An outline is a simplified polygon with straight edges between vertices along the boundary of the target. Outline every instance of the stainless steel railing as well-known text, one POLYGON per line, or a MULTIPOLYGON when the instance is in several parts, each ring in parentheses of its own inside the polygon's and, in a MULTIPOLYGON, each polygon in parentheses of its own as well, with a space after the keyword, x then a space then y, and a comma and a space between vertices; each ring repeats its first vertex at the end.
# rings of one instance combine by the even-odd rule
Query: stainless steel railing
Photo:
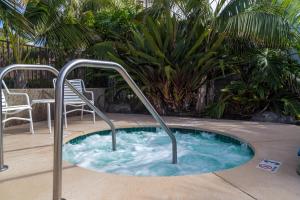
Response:
MULTIPOLYGON (((11 65, 1 69, 0 74, 0 83, 2 83, 3 78, 10 72, 16 70, 44 70, 48 71, 52 73, 56 76, 58 76, 59 72, 53 67, 46 65, 36 65, 18 64, 14 64, 16 65, 11 65)), ((112 149, 115 150, 116 148, 116 144, 115 127, 108 117, 92 104, 90 102, 85 96, 78 91, 67 81, 67 84, 73 92, 77 94, 80 98, 88 104, 88 106, 96 112, 110 127, 112 131, 112 149)), ((3 140, 3 131, 2 118, 2 114, 0 114, 0 172, 8 169, 8 166, 4 164, 4 159, 3 140)), ((2 88, 0 84, 0 99, 2 99, 2 88)), ((2 103, 0 103, 0 113, 2 113, 2 103)))
POLYGON ((56 104, 55 109, 54 137, 54 162, 53 185, 53 200, 61 200, 62 186, 62 161, 63 129, 63 124, 61 116, 63 112, 64 83, 68 74, 73 70, 80 67, 88 67, 102 69, 111 69, 116 71, 122 76, 145 106, 148 110, 169 136, 172 142, 172 163, 175 164, 177 163, 177 143, 175 137, 162 118, 158 114, 139 88, 126 71, 122 66, 116 63, 112 62, 92 60, 81 59, 77 59, 70 62, 65 65, 60 72, 57 79, 56 83, 55 100, 56 104))

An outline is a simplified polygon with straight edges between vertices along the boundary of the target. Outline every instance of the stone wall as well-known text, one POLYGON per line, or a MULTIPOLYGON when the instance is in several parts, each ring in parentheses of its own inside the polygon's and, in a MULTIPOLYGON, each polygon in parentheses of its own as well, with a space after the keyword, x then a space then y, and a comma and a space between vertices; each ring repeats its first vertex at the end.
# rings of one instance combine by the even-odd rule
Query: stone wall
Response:
MULTIPOLYGON (((53 99, 54 97, 54 89, 52 88, 45 88, 41 89, 10 89, 10 92, 23 93, 27 93, 29 96, 30 100, 37 99, 53 99)), ((33 120, 37 122, 38 121, 43 121, 47 120, 47 108, 46 104, 34 104, 32 107, 33 120)), ((93 91, 94 93, 95 104, 98 108, 102 110, 104 108, 105 104, 105 88, 90 88, 86 89, 89 91, 93 91)), ((7 98, 9 105, 17 105, 24 104, 26 100, 25 99, 24 97, 16 96, 12 96, 8 95, 4 92, 7 98)), ((12 120, 8 122, 7 121, 7 126, 15 125, 24 123, 24 121, 16 120, 12 120)), ((28 116, 28 111, 24 111, 14 116, 26 117, 25 118, 29 117, 28 116)), ((51 114, 53 120, 54 112, 54 104, 52 104, 51 107, 51 114)), ((74 115, 80 114, 80 112, 75 112, 74 115)))

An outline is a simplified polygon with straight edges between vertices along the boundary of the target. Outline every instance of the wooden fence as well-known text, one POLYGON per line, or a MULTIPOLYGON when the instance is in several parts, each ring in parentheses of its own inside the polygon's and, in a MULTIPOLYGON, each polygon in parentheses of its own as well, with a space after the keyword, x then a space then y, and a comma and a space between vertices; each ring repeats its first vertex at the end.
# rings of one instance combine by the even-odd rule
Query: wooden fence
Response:
MULTIPOLYGON (((9 74, 5 79, 9 87, 16 88, 25 88, 23 87, 37 88, 52 87, 52 80, 54 77, 50 72, 44 71, 26 71, 18 72, 14 71, 9 74)), ((67 59, 62 62, 62 64, 58 64, 60 58, 47 48, 27 44, 25 45, 21 45, 19 48, 21 62, 19 63, 36 64, 44 64, 53 66, 59 70, 62 66, 56 66, 58 65, 62 65, 68 61, 67 59)), ((16 63, 16 61, 12 46, 10 42, 4 40, 0 40, 0 68, 16 63)), ((87 79, 89 74, 92 74, 85 68, 81 69, 77 69, 72 72, 68 78, 76 78, 87 79)), ((102 87, 106 84, 102 82, 96 86, 93 81, 89 81, 89 87, 102 87)), ((68 58, 70 60, 76 58, 88 58, 87 54, 84 56, 77 54, 79 55, 72 55, 72 58, 68 58)), ((91 80, 91 77, 88 78, 91 80)))

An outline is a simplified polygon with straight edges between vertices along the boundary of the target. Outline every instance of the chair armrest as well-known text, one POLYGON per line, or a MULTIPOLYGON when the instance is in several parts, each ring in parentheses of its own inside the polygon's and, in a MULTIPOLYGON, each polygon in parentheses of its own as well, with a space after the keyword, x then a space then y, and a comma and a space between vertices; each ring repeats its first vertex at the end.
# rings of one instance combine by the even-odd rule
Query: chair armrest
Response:
POLYGON ((28 94, 26 93, 19 93, 9 92, 8 95, 13 96, 24 96, 26 100, 27 104, 28 105, 32 105, 30 103, 30 99, 28 94))
POLYGON ((94 104, 94 93, 91 91, 87 91, 85 85, 84 81, 81 79, 81 81, 83 93, 86 93, 91 95, 91 99, 94 104))
POLYGON ((92 97, 91 98, 90 100, 94 103, 94 95, 93 91, 88 91, 84 89, 83 93, 88 94, 92 97))

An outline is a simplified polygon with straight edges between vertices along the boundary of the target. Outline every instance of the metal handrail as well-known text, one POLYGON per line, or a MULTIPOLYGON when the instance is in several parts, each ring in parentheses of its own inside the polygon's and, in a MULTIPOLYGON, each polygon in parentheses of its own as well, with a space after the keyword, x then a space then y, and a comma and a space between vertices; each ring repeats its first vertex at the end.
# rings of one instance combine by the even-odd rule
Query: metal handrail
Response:
POLYGON ((159 123, 169 136, 172 142, 172 163, 175 164, 177 163, 177 143, 175 137, 162 118, 158 114, 139 88, 126 71, 122 66, 118 64, 113 62, 92 60, 81 59, 77 59, 69 62, 64 66, 60 72, 56 83, 55 100, 56 104, 55 109, 54 137, 54 161, 53 184, 53 200, 61 200, 62 186, 62 146, 63 142, 62 125, 62 119, 60 116, 62 115, 63 109, 62 105, 64 104, 63 100, 64 92, 64 83, 67 76, 71 71, 77 68, 82 67, 88 67, 102 69, 112 69, 118 72, 122 76, 142 102, 155 119, 159 123))
MULTIPOLYGON (((51 72, 56 76, 58 76, 59 72, 54 67, 46 65, 39 65, 19 64, 13 64, 15 65, 10 65, 0 70, 0 83, 2 83, 3 78, 10 72, 16 70, 45 70, 51 72)), ((110 127, 112 131, 112 149, 115 150, 116 148, 116 144, 115 127, 108 117, 92 104, 90 102, 85 96, 78 91, 77 92, 76 88, 67 81, 67 84, 73 92, 77 94, 80 98, 88 104, 88 106, 96 112, 110 127)), ((2 115, 2 103, 0 103, 0 172, 4 171, 8 169, 8 166, 4 164, 4 160, 3 141, 3 136, 2 115)), ((2 99, 2 87, 0 87, 0 99, 2 99)))
MULTIPOLYGON (((110 127, 112 131, 112 150, 115 151, 116 149, 116 129, 114 125, 108 117, 102 112, 92 103, 91 102, 88 98, 78 91, 72 84, 67 81, 66 82, 66 83, 71 90, 80 97, 83 101, 103 119, 110 127)), ((55 101, 56 103, 56 99, 55 97, 55 101)))

